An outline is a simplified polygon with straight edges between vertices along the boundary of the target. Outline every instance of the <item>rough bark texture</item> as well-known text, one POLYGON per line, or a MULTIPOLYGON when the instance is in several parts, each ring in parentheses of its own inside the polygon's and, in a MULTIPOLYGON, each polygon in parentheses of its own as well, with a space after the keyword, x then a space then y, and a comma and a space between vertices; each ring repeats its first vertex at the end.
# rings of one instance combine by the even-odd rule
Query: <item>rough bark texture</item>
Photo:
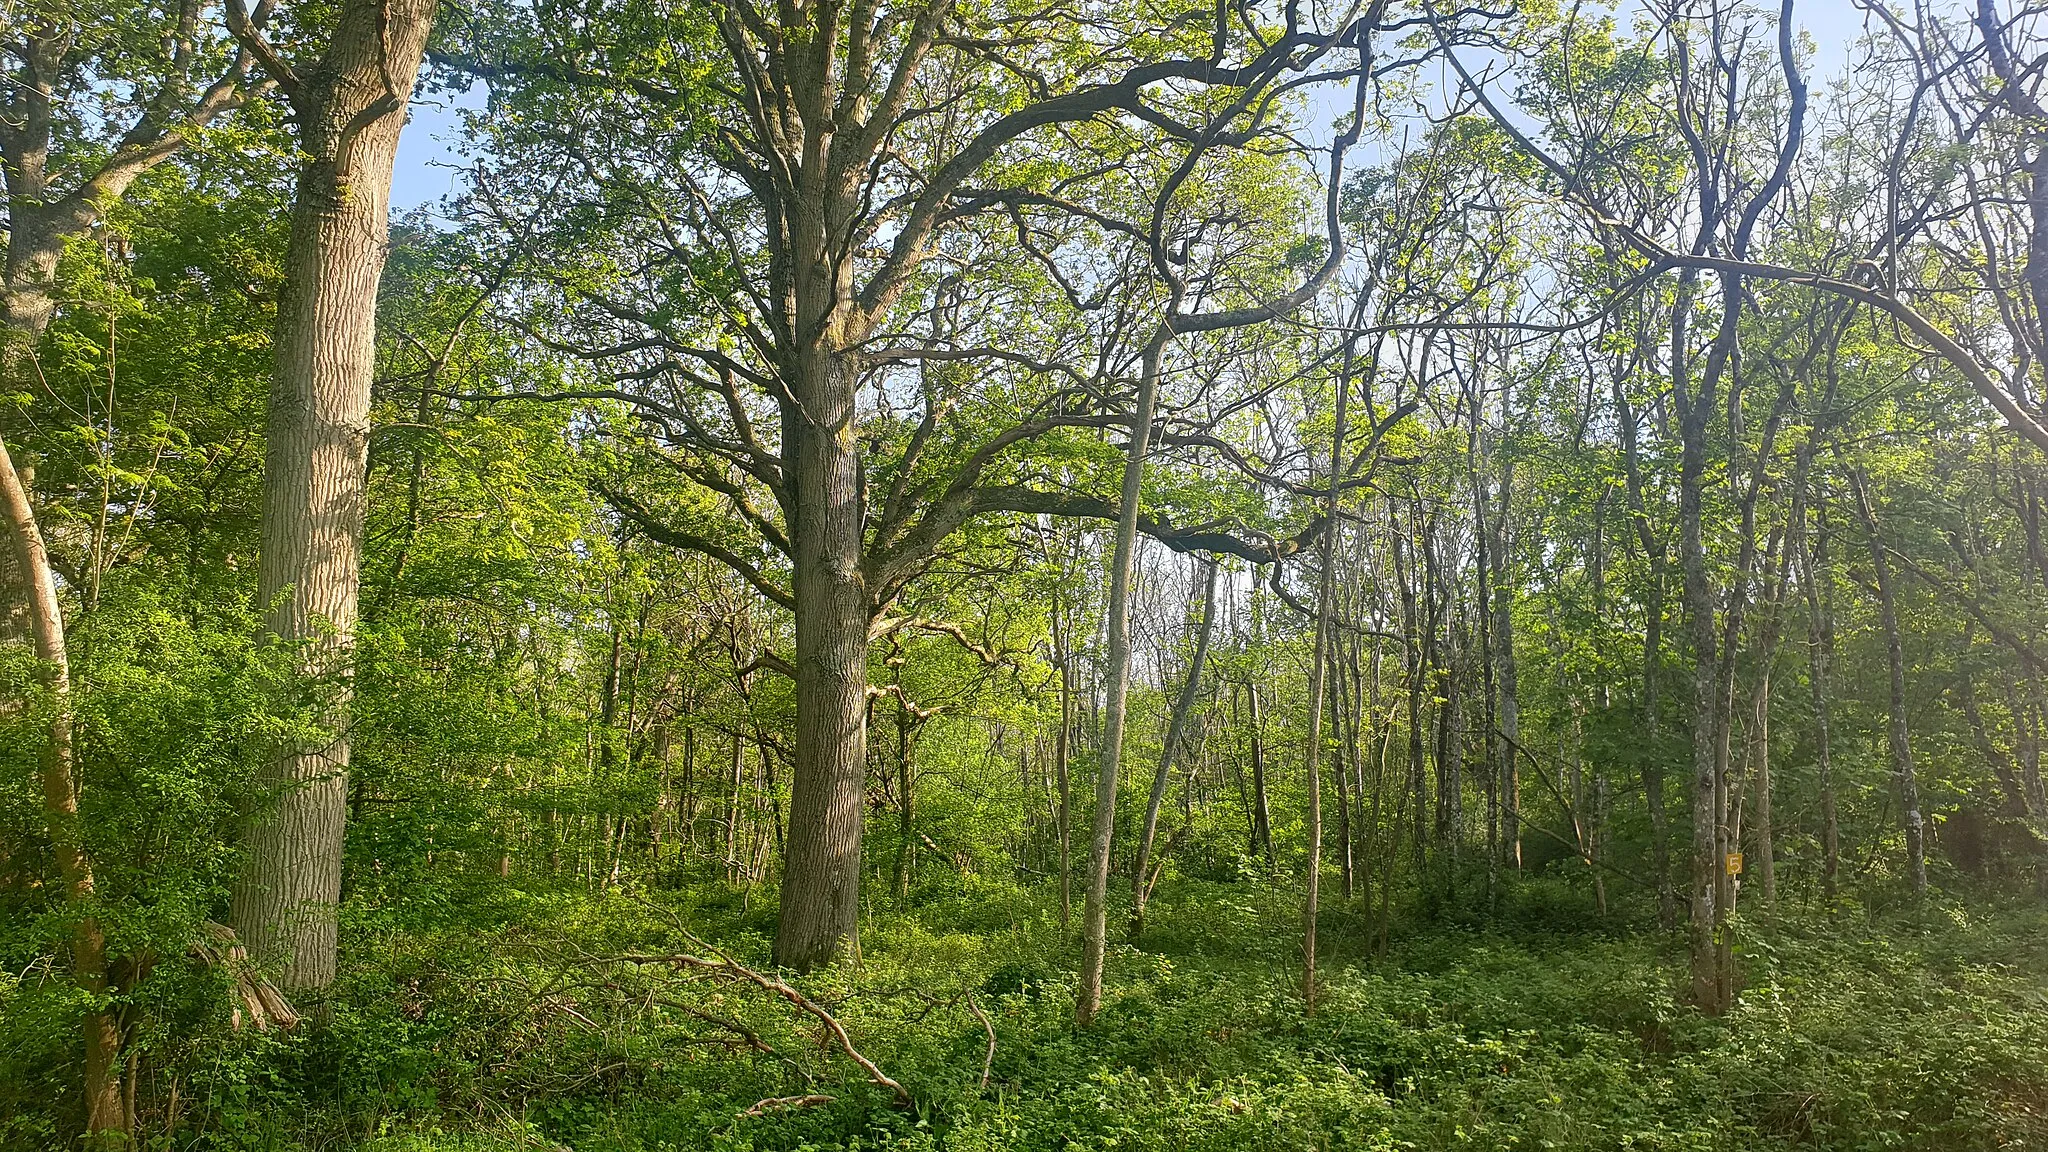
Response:
POLYGON ((265 766, 232 904, 233 926, 259 962, 275 969, 287 989, 321 989, 334 978, 349 756, 347 676, 358 603, 377 291, 386 256, 390 183, 396 149, 435 7, 430 0, 351 0, 339 9, 326 52, 305 74, 286 83, 299 123, 302 154, 276 334, 276 373, 268 418, 259 597, 269 630, 284 643, 304 646, 302 670, 316 689, 327 740, 279 749, 265 766))
MULTIPOLYGON (((857 439, 853 357, 816 353, 818 362, 797 373, 793 389, 802 406, 784 411, 783 429, 794 508, 791 535, 795 600, 796 727, 799 733, 790 796, 791 837, 784 871, 775 953, 777 963, 804 970, 857 952, 863 785, 866 759, 865 717, 869 595, 861 563, 863 510, 857 439)), ((799 287, 799 328, 810 313, 799 287)), ((830 312, 821 300, 819 319, 830 312)))
MULTIPOLYGON (((74 773, 70 687, 63 618, 42 537, 26 491, 4 443, 0 441, 0 517, 4 517, 11 552, 26 585, 28 620, 50 707, 49 730, 40 761, 46 828, 74 921, 71 946, 72 977, 80 989, 95 1002, 109 991, 105 938, 98 921, 89 911, 94 895, 94 878, 79 822, 77 784, 74 773)), ((86 1119, 88 1133, 128 1132, 131 1115, 122 1092, 120 1069, 120 1031, 112 1012, 102 1006, 87 1011, 84 1022, 86 1119)))

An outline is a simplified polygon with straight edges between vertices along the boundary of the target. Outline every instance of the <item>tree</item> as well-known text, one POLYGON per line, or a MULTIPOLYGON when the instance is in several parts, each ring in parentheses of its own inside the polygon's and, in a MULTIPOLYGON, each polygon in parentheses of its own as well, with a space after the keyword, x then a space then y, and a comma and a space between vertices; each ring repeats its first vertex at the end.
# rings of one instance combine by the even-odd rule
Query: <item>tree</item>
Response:
MULTIPOLYGON (((674 126, 641 138, 583 138, 544 114, 499 141, 527 159, 490 177, 492 215, 508 237, 534 235, 581 250, 620 244, 635 257, 594 277, 544 277, 567 318, 549 340, 589 362, 601 390, 630 396, 670 447, 672 471, 735 509, 744 532, 712 535, 630 490, 610 489, 621 512, 659 541, 721 559, 794 616, 797 720, 789 852, 783 867, 776 959, 799 969, 830 961, 856 947, 869 641, 913 623, 901 602, 949 539, 974 517, 1001 512, 1121 519, 1114 500, 1032 486, 1019 457, 1079 430, 1125 422, 1099 398, 1128 360, 1119 339, 1134 320, 1125 247, 1143 231, 1125 209, 1153 201, 1141 180, 1177 159, 1238 149, 1270 130, 1264 94, 1289 75, 1306 85, 1334 78, 1309 71, 1328 52, 1354 53, 1373 22, 1353 13, 1320 28, 1293 9, 1271 35, 1244 38, 1232 7, 1210 28, 1178 25, 1164 45, 1145 44, 1133 23, 1104 52, 1069 52, 1094 37, 1074 15, 1051 10, 991 32, 988 15, 932 0, 919 3, 804 6, 768 13, 737 3, 696 21, 634 11, 602 19, 601 52, 543 9, 447 58, 533 108, 602 107, 613 120, 674 126), (933 272, 1012 228, 1022 249, 966 272, 933 272), (716 78, 688 91, 675 84, 664 53, 691 60, 690 75, 716 78), (616 213, 563 212, 565 183, 616 213), (898 396, 911 402, 907 418, 884 418, 898 396), (1043 290, 1030 304, 1013 296, 1013 283, 1043 290)), ((1149 515, 1140 528, 1180 549, 1224 550, 1265 560, 1300 542, 1256 543, 1149 515)))
POLYGON ((325 743, 280 747, 262 775, 265 796, 250 820, 246 856, 233 896, 232 923, 256 956, 276 966, 287 988, 323 989, 335 976, 349 754, 347 698, 352 634, 357 622, 378 285, 386 258, 390 187, 397 146, 434 11, 434 0, 348 0, 340 6, 316 56, 308 46, 294 65, 270 42, 260 7, 254 17, 230 0, 229 26, 292 105, 302 154, 276 330, 276 370, 268 417, 259 597, 272 635, 303 650, 303 673, 324 697, 320 711, 331 732, 325 743))
POLYGON ((79 818, 70 679, 63 615, 42 535, 26 489, 4 443, 0 441, 0 517, 6 521, 10 549, 29 586, 28 620, 47 696, 48 730, 41 757, 42 794, 48 835, 63 883, 68 915, 73 918, 70 954, 73 980, 90 1001, 84 1023, 86 1124, 88 1133, 127 1133, 131 1122, 121 1086, 121 1031, 105 998, 109 990, 106 938, 94 905, 95 886, 92 861, 85 848, 79 818))

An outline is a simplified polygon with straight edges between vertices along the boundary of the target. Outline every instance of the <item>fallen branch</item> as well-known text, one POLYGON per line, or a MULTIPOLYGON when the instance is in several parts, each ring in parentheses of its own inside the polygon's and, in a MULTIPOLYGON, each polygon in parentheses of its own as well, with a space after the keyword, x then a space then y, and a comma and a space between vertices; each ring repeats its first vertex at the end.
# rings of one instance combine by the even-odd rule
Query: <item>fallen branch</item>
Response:
POLYGON ((693 943, 714 955, 716 960, 685 953, 658 955, 628 955, 612 958, 619 962, 648 965, 662 964, 677 968, 686 968, 735 983, 748 983, 782 998, 815 1019, 828 1030, 843 1054, 861 1068, 871 1082, 890 1091, 897 1107, 907 1107, 914 1101, 901 1084, 881 1071, 877 1065, 854 1046, 844 1026, 824 1007, 784 981, 739 963, 729 955, 679 927, 678 931, 693 943))
POLYGON ((810 1094, 797 1096, 777 1097, 764 1099, 738 1114, 743 1118, 757 1118, 779 1110, 804 1108, 829 1104, 836 1100, 835 1096, 819 1094, 810 1094))

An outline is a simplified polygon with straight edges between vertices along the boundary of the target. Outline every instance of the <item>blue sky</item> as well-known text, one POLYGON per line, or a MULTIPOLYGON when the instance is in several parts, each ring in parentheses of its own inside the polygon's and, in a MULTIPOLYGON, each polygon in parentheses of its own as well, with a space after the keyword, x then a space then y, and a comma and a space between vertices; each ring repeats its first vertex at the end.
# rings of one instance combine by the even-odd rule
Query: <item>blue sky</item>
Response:
MULTIPOLYGON (((481 108, 484 99, 480 85, 462 94, 434 93, 415 100, 409 122, 402 137, 394 175, 391 203, 395 212, 405 212, 421 206, 431 206, 456 189, 459 181, 461 126, 460 110, 481 108)), ((1800 0, 1795 7, 1795 22, 1813 41, 1816 51, 1811 78, 1817 90, 1841 75, 1848 63, 1851 46, 1863 33, 1864 14, 1852 0, 1800 0)), ((1620 10, 1625 14, 1642 11, 1641 0, 1626 0, 1620 10)))

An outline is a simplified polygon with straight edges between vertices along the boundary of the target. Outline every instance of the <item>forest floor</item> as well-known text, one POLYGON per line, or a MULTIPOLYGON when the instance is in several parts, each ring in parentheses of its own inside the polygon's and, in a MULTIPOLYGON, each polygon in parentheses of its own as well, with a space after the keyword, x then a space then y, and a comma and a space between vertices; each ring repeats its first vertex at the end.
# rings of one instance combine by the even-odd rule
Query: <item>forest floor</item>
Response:
POLYGON ((718 964, 701 940, 718 940, 742 964, 765 959, 773 905, 720 888, 653 895, 521 895, 494 884, 389 914, 355 911, 345 929, 347 973, 327 1025, 285 1037, 217 1036, 195 1062, 182 1127, 156 1147, 601 1150, 706 1149, 1728 1149, 1770 1147, 1966 1149, 2048 1148, 2048 913, 2035 902, 1966 916, 1954 905, 1890 915, 1799 906, 1742 925, 1744 992, 1733 1014, 1711 1021, 1682 1004, 1679 939, 1592 915, 1581 892, 1545 880, 1522 883, 1486 926, 1449 923, 1395 934, 1378 953, 1341 902, 1326 916, 1322 999, 1313 1017, 1301 1008, 1294 895, 1255 883, 1180 882, 1163 888, 1139 947, 1113 946, 1106 1008, 1090 1030, 1072 1026, 1074 952, 1042 892, 949 874, 905 901, 888 900, 864 927, 860 965, 798 983, 878 1073, 902 1084, 907 1104, 851 1060, 821 1017, 727 969, 645 958, 689 953, 718 964))

